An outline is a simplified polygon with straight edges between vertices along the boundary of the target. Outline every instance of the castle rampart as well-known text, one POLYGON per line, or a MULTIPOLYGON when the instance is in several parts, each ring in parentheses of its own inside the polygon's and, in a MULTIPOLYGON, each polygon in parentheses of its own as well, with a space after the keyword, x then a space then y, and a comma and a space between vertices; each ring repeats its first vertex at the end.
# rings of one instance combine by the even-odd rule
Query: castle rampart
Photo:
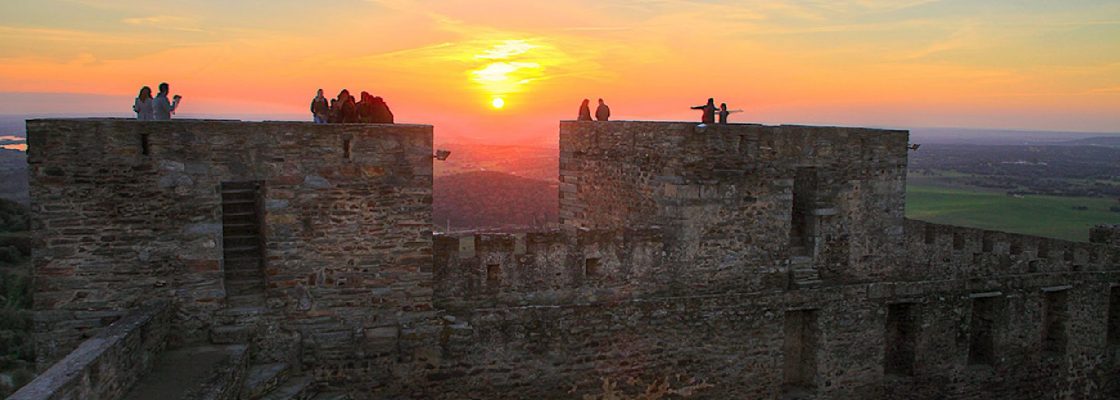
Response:
POLYGON ((46 362, 146 297, 173 299, 173 336, 209 330, 212 342, 231 338, 253 342, 254 361, 294 361, 319 384, 348 389, 362 397, 467 398, 573 398, 603 392, 604 378, 633 394, 662 383, 701 398, 984 399, 1115 398, 1120 392, 1120 250, 1109 239, 1079 243, 907 220, 903 217, 907 134, 900 131, 849 128, 637 122, 561 122, 561 229, 517 234, 431 235, 431 127, 422 126, 332 125, 182 121, 161 124, 114 120, 29 121, 34 219, 44 247, 36 253, 36 300, 46 362), (244 291, 239 267, 247 233, 225 228, 242 225, 248 201, 260 212, 263 296, 244 291), (259 319, 247 332, 239 325, 249 312, 259 319), (259 201, 222 196, 259 191, 259 201))
POLYGON ((315 338, 389 327, 395 331, 408 312, 431 310, 431 171, 432 127, 416 125, 314 125, 305 123, 180 120, 168 123, 104 119, 82 120, 31 120, 28 127, 33 223, 41 244, 34 252, 36 318, 41 330, 38 355, 44 365, 59 358, 84 339, 143 301, 154 298, 173 298, 176 312, 173 342, 205 340, 219 310, 228 307, 267 306, 275 318, 289 321, 284 327, 326 352, 333 346, 351 346, 315 338))

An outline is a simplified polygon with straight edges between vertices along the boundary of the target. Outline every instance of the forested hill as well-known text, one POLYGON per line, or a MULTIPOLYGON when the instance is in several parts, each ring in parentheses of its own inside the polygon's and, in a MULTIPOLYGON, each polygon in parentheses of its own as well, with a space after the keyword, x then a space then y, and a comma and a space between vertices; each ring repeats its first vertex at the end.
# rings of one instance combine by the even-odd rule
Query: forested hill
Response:
POLYGON ((434 182, 433 221, 438 231, 445 230, 449 219, 453 231, 472 229, 491 229, 502 228, 506 231, 522 230, 558 220, 558 184, 546 181, 524 178, 505 173, 489 171, 477 171, 437 177, 434 182))

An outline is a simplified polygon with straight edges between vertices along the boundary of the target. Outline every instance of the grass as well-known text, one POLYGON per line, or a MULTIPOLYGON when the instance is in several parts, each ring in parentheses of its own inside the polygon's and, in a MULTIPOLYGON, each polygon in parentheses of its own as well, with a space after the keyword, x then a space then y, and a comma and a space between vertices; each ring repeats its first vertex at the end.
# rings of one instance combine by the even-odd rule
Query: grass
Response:
POLYGON ((1115 199, 1043 196, 1031 196, 1013 197, 1002 193, 986 191, 977 191, 921 184, 910 184, 907 188, 907 217, 930 222, 980 228, 1084 242, 1088 240, 1089 229, 1094 225, 1107 223, 1120 224, 1120 213, 1109 211, 1109 207, 1120 205, 1115 199), (1087 207, 1087 210, 1078 210, 1073 207, 1087 207))

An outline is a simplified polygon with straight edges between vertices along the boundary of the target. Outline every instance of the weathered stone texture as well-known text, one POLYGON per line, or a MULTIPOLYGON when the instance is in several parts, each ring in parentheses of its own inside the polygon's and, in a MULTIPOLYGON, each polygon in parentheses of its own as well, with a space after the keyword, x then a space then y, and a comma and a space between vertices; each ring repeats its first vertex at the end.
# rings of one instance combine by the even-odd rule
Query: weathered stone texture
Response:
POLYGON ((67 400, 71 399, 106 400, 123 398, 131 386, 152 368, 158 354, 164 349, 171 327, 172 314, 167 302, 155 301, 143 306, 112 324, 84 342, 68 355, 11 396, 8 400, 67 400))
POLYGON ((604 379, 633 395, 663 382, 701 398, 970 399, 1118 398, 1120 392, 1120 249, 1106 231, 1091 243, 1077 243, 903 219, 907 133, 900 131, 822 127, 739 125, 698 127, 690 123, 614 122, 561 122, 561 225, 560 230, 514 234, 431 235, 431 131, 429 127, 210 122, 146 123, 98 120, 29 122, 35 222, 46 247, 36 255, 37 304, 47 357, 147 296, 175 299, 177 329, 190 334, 217 320, 227 328, 212 332, 223 340, 236 340, 242 318, 264 326, 255 348, 285 362, 298 362, 319 383, 350 389, 359 398, 573 398, 604 393, 604 379), (249 319, 237 308, 217 311, 225 302, 219 183, 230 180, 263 181, 268 309, 249 319), (149 155, 135 148, 146 133, 149 155))
POLYGON ((318 125, 286 122, 182 121, 164 123, 98 119, 94 120, 31 120, 28 127, 33 222, 42 244, 34 253, 36 284, 34 296, 41 342, 39 356, 44 365, 55 360, 95 330, 139 302, 151 298, 173 298, 176 311, 175 342, 205 339, 213 314, 225 304, 221 183, 261 181, 267 296, 272 318, 285 321, 283 328, 301 332, 313 357, 328 357, 352 351, 353 342, 336 341, 333 335, 397 326, 431 307, 431 127, 414 125, 318 125))
POLYGON ((883 265, 898 260, 892 252, 901 249, 907 138, 906 131, 802 126, 725 125, 698 126, 692 123, 620 122, 560 122, 561 222, 567 227, 608 228, 639 226, 663 226, 682 284, 693 291, 751 290, 768 286, 767 274, 786 275, 794 240, 780 240, 799 236, 804 253, 814 257, 815 268, 832 281, 864 281, 879 278, 883 265), (794 197, 801 199, 806 226, 800 236, 790 232, 794 197), (799 172, 807 184, 799 186, 799 172))

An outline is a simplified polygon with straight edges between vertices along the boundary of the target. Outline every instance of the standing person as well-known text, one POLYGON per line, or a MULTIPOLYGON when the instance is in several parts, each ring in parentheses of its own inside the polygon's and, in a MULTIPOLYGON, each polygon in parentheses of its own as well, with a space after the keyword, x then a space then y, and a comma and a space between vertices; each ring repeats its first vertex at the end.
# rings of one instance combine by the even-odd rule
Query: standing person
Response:
POLYGON ((153 120, 170 120, 178 106, 182 97, 178 95, 173 96, 173 102, 168 100, 169 84, 165 82, 159 85, 159 92, 155 98, 153 104, 153 120))
POLYGON ((577 120, 580 121, 592 121, 589 105, 589 100, 584 98, 579 109, 579 112, 577 120))
POLYGON ((604 103, 603 99, 599 98, 598 101, 598 106, 595 114, 597 121, 608 121, 610 116, 610 110, 608 106, 604 103))
POLYGON ((345 101, 343 101, 341 105, 342 113, 342 123, 355 123, 359 122, 358 119, 357 106, 355 97, 351 95, 347 90, 345 101))
POLYGON ((702 124, 713 124, 715 121, 715 113, 717 108, 714 104, 714 99, 710 97, 705 105, 691 107, 691 109, 695 109, 702 110, 702 124))
POLYGON ((327 123, 330 112, 330 107, 328 101, 323 94, 323 89, 318 89, 316 97, 311 102, 310 110, 313 115, 313 122, 317 124, 323 124, 327 123))
POLYGON ((718 113, 719 115, 719 124, 728 124, 728 116, 733 113, 742 112, 742 109, 728 111, 726 103, 721 103, 721 105, 718 113))
POLYGON ((373 123, 383 123, 390 124, 394 123, 394 116, 387 104, 382 97, 377 96, 371 98, 373 110, 373 123))
POLYGON ((153 119, 153 102, 152 93, 150 87, 144 86, 140 91, 137 98, 135 100, 133 108, 137 115, 137 120, 141 120, 144 121, 153 119))
POLYGON ((350 96, 350 95, 347 89, 342 89, 336 99, 332 99, 331 103, 329 123, 344 123, 344 106, 350 96))

